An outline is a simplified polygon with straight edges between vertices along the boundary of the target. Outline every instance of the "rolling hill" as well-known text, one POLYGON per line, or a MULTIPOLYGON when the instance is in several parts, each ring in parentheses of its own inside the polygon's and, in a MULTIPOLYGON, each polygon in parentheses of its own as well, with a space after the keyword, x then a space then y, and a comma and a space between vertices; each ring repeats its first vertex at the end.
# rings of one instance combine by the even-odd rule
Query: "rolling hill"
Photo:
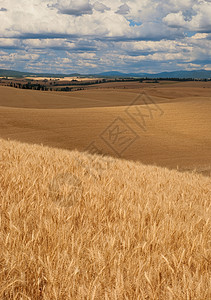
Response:
POLYGON ((145 85, 140 84, 140 88, 130 89, 117 88, 97 89, 66 93, 58 92, 45 92, 29 90, 16 89, 8 87, 0 87, 0 137, 7 139, 13 139, 29 143, 41 143, 48 146, 66 149, 84 151, 94 142, 98 152, 116 157, 121 157, 130 160, 139 161, 143 163, 182 170, 195 170, 207 175, 211 175, 211 129, 210 118, 211 114, 210 83, 192 83, 184 82, 184 83, 145 85), (113 144, 114 140, 110 142, 108 134, 111 125, 113 129, 120 125, 122 130, 132 134, 133 139, 129 147, 124 147, 120 149, 117 141, 113 144), (147 106, 143 103, 146 94, 149 102, 147 106), (141 126, 143 122, 142 114, 144 114, 145 127, 141 126), (150 117, 150 108, 152 109, 150 117))

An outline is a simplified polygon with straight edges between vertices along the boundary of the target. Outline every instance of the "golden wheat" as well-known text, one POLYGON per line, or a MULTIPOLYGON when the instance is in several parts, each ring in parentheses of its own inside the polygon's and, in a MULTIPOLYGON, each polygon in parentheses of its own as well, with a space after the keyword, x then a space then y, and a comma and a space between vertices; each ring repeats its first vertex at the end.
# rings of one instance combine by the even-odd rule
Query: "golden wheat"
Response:
POLYGON ((0 266, 0 299, 127 299, 211 299, 210 274, 211 253, 210 249, 211 183, 210 178, 197 174, 183 173, 153 166, 147 166, 132 162, 78 152, 71 152, 34 145, 21 144, 17 142, 0 140, 0 195, 1 199, 0 266))

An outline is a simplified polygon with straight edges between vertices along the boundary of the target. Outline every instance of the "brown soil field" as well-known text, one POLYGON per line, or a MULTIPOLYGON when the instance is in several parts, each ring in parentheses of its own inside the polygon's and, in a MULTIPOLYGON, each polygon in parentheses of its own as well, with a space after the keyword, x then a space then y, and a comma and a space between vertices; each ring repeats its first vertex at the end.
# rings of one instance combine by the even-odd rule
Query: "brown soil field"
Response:
POLYGON ((112 82, 112 88, 98 88, 75 92, 47 92, 24 90, 6 87, 0 87, 0 137, 30 143, 42 144, 59 148, 84 151, 93 148, 98 152, 113 156, 141 162, 145 164, 155 165, 182 170, 194 170, 210 176, 211 167, 211 82, 196 82, 172 83, 164 82, 159 84, 150 84, 144 83, 138 88, 133 87, 125 89, 118 87, 119 83, 114 87, 112 82))

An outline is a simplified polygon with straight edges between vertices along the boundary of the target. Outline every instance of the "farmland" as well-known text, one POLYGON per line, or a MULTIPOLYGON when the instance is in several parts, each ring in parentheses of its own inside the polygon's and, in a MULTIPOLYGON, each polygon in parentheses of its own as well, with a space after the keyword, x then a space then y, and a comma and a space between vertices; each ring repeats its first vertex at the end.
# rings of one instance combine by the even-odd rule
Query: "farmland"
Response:
POLYGON ((94 143, 94 147, 99 153, 141 162, 145 164, 155 165, 182 170, 195 170, 204 174, 210 174, 211 140, 211 126, 210 122, 211 110, 211 100, 210 96, 211 86, 210 82, 171 82, 157 84, 138 83, 129 83, 128 88, 121 88, 119 83, 108 83, 106 87, 93 88, 89 90, 65 93, 61 92, 48 92, 17 89, 4 86, 0 87, 0 136, 6 139, 16 140, 29 143, 35 143, 70 150, 84 151, 94 143), (102 133, 110 129, 112 124, 121 126, 114 121, 125 123, 122 129, 131 131, 137 138, 127 147, 120 149, 109 141, 102 133), (139 115, 134 118, 137 108, 139 114, 146 114, 141 124, 139 115), (143 105, 146 97, 148 109, 143 105))
POLYGON ((184 173, 159 167, 155 167, 113 158, 34 145, 23 144, 18 142, 0 140, 1 145, 0 158, 0 167, 1 225, 0 229, 1 249, 0 298, 5 299, 60 299, 207 299, 211 298, 210 275, 210 216, 211 212, 210 199, 211 182, 209 178, 198 174, 184 173))

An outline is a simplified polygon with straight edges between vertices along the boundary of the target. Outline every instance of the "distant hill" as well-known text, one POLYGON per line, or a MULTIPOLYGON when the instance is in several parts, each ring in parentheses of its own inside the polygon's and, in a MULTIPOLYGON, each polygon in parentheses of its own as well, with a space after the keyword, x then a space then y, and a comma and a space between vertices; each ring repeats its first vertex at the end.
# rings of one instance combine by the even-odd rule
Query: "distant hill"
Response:
POLYGON ((0 69, 0 76, 3 77, 22 77, 28 76, 43 77, 56 77, 60 78, 65 77, 72 77, 81 76, 81 75, 77 73, 69 74, 62 74, 44 73, 39 73, 27 72, 23 72, 12 70, 10 70, 0 69))
POLYGON ((180 70, 182 71, 164 72, 154 74, 144 73, 122 73, 114 71, 101 73, 96 75, 108 77, 138 77, 157 78, 181 78, 179 79, 185 78, 183 79, 191 78, 206 79, 211 78, 211 71, 202 70, 198 70, 188 71, 180 70))
POLYGON ((198 70, 186 71, 185 70, 169 72, 163 72, 154 74, 144 73, 123 73, 116 71, 112 71, 104 72, 96 74, 83 74, 83 75, 78 73, 66 74, 42 73, 18 72, 20 71, 10 70, 0 69, 0 76, 11 77, 37 76, 38 77, 51 77, 55 78, 56 77, 60 78, 65 77, 74 77, 78 76, 83 77, 108 77, 115 78, 113 77, 122 78, 133 78, 131 77, 151 78, 155 79, 156 78, 174 78, 185 79, 190 78, 203 79, 207 79, 211 78, 211 71, 202 70, 198 70))
POLYGON ((8 70, 0 69, 0 76, 3 77, 3 76, 6 77, 22 77, 28 73, 18 72, 20 71, 8 70))
POLYGON ((122 73, 117 71, 107 71, 109 72, 104 72, 99 74, 95 74, 98 76, 113 77, 125 77, 129 75, 129 74, 122 73))
POLYGON ((186 71, 182 70, 180 71, 168 72, 164 72, 156 74, 145 74, 149 77, 154 78, 193 78, 206 79, 211 78, 211 71, 202 70, 198 70, 186 71))

